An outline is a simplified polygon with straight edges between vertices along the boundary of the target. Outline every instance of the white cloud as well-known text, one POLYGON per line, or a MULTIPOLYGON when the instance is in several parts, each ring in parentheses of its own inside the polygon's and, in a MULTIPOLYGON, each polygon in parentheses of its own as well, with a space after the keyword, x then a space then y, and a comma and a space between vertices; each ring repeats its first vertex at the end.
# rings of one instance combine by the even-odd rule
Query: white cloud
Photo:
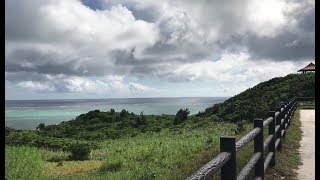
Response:
POLYGON ((152 91, 156 92, 157 90, 154 88, 149 87, 138 83, 132 82, 128 84, 128 86, 131 91, 136 92, 151 92, 149 91, 153 92, 152 91))
POLYGON ((51 91, 55 91, 55 87, 48 83, 35 82, 31 81, 22 81, 24 82, 19 82, 17 85, 21 87, 30 89, 36 91, 42 92, 51 91))
POLYGON ((156 26, 152 23, 146 22, 141 20, 137 20, 127 8, 121 5, 114 6, 109 10, 95 11, 85 6, 78 0, 70 0, 66 1, 62 0, 48 1, 35 0, 31 5, 26 5, 30 2, 13 1, 9 1, 7 6, 12 11, 6 11, 6 15, 8 22, 6 22, 6 39, 13 39, 20 36, 27 36, 27 38, 32 38, 33 43, 50 44, 66 50, 64 53, 71 51, 74 53, 82 52, 88 55, 97 55, 96 53, 104 54, 109 51, 116 50, 129 50, 132 48, 142 49, 154 44, 158 38, 158 34, 156 26), (12 22, 17 18, 15 13, 20 11, 24 13, 19 15, 27 14, 29 16, 20 16, 19 22, 12 22), (40 28, 35 32, 33 32, 35 28, 40 28), (14 32, 8 31, 14 28, 14 32), (24 21, 28 23, 18 23, 24 21))
POLYGON ((243 82, 247 81, 254 82, 259 82, 267 80, 273 77, 279 76, 283 76, 296 71, 298 67, 294 63, 289 61, 277 62, 273 62, 269 60, 262 60, 258 61, 251 59, 249 55, 243 52, 241 53, 234 53, 236 54, 225 53, 221 56, 221 60, 213 61, 206 60, 194 63, 187 63, 182 65, 173 71, 170 78, 177 78, 183 80, 214 80, 218 82, 243 82))
POLYGON ((284 13, 287 7, 286 1, 284 0, 258 0, 260 1, 253 0, 250 4, 248 8, 249 13, 248 18, 248 20, 249 30, 261 36, 271 36, 271 37, 275 36, 280 29, 281 28, 286 24, 288 20, 284 13))
POLYGON ((158 91, 154 88, 135 82, 131 82, 127 83, 122 80, 124 79, 111 77, 108 81, 94 80, 87 78, 72 77, 72 78, 65 79, 66 85, 65 85, 69 92, 80 92, 87 93, 104 94, 108 94, 112 93, 125 95, 126 94, 131 94, 152 93, 156 92, 158 91))
POLYGON ((151 81, 158 78, 165 82, 210 80, 219 83, 226 83, 224 88, 218 88, 222 91, 233 92, 234 88, 233 82, 243 82, 245 86, 277 76, 283 76, 305 66, 305 59, 313 57, 312 48, 314 48, 314 5, 313 1, 261 0, 202 1, 184 0, 171 1, 167 0, 160 1, 150 0, 145 1, 135 0, 106 0, 102 10, 94 10, 82 4, 80 0, 39 0, 25 1, 11 0, 6 2, 5 45, 6 79, 21 87, 42 91, 71 92, 76 93, 132 95, 139 94, 146 95, 159 93, 159 87, 155 88, 139 83, 142 77, 150 77, 151 81), (126 82, 127 77, 135 82, 126 82))
POLYGON ((110 89, 108 85, 108 84, 102 82, 98 80, 92 80, 84 78, 76 77, 72 77, 74 78, 69 78, 64 80, 66 83, 65 87, 67 88, 69 92, 78 92, 95 93, 100 94, 104 91, 108 91, 110 89))
POLYGON ((155 93, 161 91, 152 87, 136 82, 125 82, 122 77, 112 76, 94 80, 90 78, 79 77, 75 76, 70 77, 58 76, 46 76, 47 81, 23 81, 18 83, 17 86, 40 92, 55 92, 53 91, 72 93, 93 94, 105 96, 107 95, 109 96, 114 95, 121 96, 125 96, 129 94, 134 95, 145 95, 149 93, 155 93))

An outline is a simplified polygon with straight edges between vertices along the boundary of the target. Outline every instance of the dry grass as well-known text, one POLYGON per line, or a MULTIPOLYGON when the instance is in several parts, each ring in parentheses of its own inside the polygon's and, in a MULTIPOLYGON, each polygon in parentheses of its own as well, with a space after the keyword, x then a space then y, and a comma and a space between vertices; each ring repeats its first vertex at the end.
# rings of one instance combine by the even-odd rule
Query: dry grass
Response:
POLYGON ((56 177, 58 177, 70 175, 77 173, 88 172, 95 171, 100 168, 101 164, 102 166, 102 161, 93 160, 90 160, 86 161, 64 161, 63 160, 62 165, 57 162, 50 162, 46 164, 46 175, 53 178, 56 177))

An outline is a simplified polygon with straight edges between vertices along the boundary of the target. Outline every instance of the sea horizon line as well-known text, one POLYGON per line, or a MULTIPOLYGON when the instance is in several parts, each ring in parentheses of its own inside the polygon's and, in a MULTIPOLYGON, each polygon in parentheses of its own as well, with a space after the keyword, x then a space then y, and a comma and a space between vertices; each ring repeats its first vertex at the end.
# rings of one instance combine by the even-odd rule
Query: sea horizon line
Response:
POLYGON ((73 98, 69 98, 51 99, 5 99, 5 101, 40 101, 57 100, 100 100, 117 99, 164 99, 168 98, 172 99, 179 98, 229 98, 233 96, 197 96, 199 97, 191 96, 190 97, 184 96, 175 96, 167 97, 163 96, 165 97, 123 97, 105 98, 78 98, 80 99, 73 98))

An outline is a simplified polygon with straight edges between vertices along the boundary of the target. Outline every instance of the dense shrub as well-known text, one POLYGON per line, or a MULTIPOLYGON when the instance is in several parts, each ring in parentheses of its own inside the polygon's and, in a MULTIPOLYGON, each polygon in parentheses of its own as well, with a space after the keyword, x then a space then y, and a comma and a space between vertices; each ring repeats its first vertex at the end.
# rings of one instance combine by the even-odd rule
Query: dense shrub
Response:
POLYGON ((142 111, 140 114, 140 116, 136 116, 136 117, 133 122, 133 124, 132 122, 133 126, 137 128, 138 127, 142 126, 143 125, 147 125, 147 119, 145 115, 144 115, 142 111))
POLYGON ((181 109, 177 112, 175 117, 174 124, 179 124, 187 120, 188 114, 191 112, 187 109, 189 108, 185 109, 181 109))
POLYGON ((85 160, 89 159, 89 157, 91 150, 89 145, 85 143, 80 143, 79 142, 72 144, 69 148, 70 152, 72 153, 69 157, 70 160, 85 160))
POLYGON ((15 132, 15 129, 7 127, 5 127, 5 136, 9 135, 10 133, 15 132))
POLYGON ((112 110, 106 112, 102 112, 98 110, 88 112, 80 115, 74 119, 69 121, 63 122, 59 124, 55 125, 49 125, 45 126, 43 131, 36 132, 41 136, 45 137, 60 138, 65 138, 81 140, 91 140, 102 141, 106 139, 115 139, 128 136, 134 136, 138 133, 156 132, 160 132, 162 128, 167 128, 171 126, 174 120, 174 115, 145 115, 141 112, 139 116, 133 113, 130 113, 124 109, 120 112, 114 112, 114 115, 112 110))
POLYGON ((124 109, 120 112, 119 116, 120 114, 120 118, 122 118, 128 115, 130 113, 124 109))
POLYGON ((114 109, 110 109, 110 114, 113 115, 116 113, 114 109))
POLYGON ((24 130, 22 131, 18 131, 12 132, 7 136, 5 137, 5 141, 6 145, 15 146, 26 146, 44 148, 54 150, 59 150, 70 151, 80 144, 80 146, 86 146, 91 149, 96 149, 100 148, 98 144, 96 142, 80 141, 68 138, 58 138, 43 136, 38 135, 35 131, 28 130, 24 130))
POLYGON ((39 135, 31 131, 25 130, 21 131, 16 131, 12 132, 5 137, 5 143, 9 145, 19 146, 26 145, 31 146, 35 146, 35 142, 41 137, 39 135))
POLYGON ((36 128, 36 130, 44 130, 45 128, 45 124, 44 123, 40 123, 36 128))

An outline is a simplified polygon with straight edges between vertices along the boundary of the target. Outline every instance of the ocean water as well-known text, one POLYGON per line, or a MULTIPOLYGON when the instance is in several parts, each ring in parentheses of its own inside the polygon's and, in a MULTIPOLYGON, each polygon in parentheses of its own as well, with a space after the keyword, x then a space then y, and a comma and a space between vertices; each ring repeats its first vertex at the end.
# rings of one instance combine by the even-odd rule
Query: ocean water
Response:
POLYGON ((184 98, 130 98, 108 99, 90 99, 42 100, 5 100, 5 124, 6 126, 18 129, 34 129, 40 123, 45 123, 46 125, 53 124, 57 124, 60 122, 70 120, 83 113, 93 110, 107 111, 113 108, 118 112, 124 109, 139 115, 141 111, 145 114, 153 114, 157 115, 166 114, 175 114, 181 108, 188 108, 191 114, 197 113, 214 104, 224 102, 227 98, 225 97, 188 97, 184 98))

